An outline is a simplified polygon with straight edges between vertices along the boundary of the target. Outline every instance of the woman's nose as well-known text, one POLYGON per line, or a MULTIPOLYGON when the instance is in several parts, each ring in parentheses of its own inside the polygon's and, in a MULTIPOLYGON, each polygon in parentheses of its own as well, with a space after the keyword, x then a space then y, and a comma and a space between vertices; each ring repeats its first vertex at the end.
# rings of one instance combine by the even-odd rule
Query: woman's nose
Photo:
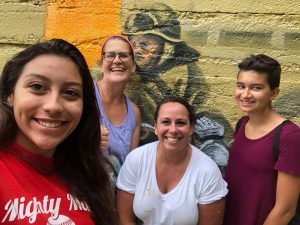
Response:
POLYGON ((251 94, 249 88, 245 88, 242 93, 242 97, 249 97, 251 94))
POLYGON ((114 58, 113 62, 122 62, 122 61, 119 54, 116 54, 115 58, 114 58))
POLYGON ((169 131, 172 132, 177 132, 177 127, 175 123, 171 123, 169 127, 169 131))
POLYGON ((49 93, 47 97, 44 102, 43 107, 44 110, 49 113, 54 114, 59 113, 63 111, 63 105, 62 100, 58 94, 53 93, 49 93))

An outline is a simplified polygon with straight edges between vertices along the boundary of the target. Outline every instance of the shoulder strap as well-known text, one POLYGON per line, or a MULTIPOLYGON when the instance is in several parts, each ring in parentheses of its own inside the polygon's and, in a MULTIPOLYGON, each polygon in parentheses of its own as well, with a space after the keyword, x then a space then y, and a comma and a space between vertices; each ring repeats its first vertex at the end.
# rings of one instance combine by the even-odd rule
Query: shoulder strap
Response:
MULTIPOLYGON (((277 161, 279 153, 279 145, 280 137, 283 124, 284 125, 290 122, 289 120, 286 120, 282 122, 276 129, 273 141, 273 157, 275 161, 277 161)), ((244 118, 245 117, 243 117, 239 119, 236 124, 235 131, 236 132, 238 131, 241 125, 244 118)))
POLYGON ((236 133, 238 131, 241 125, 244 118, 245 117, 241 117, 237 122, 236 124, 235 131, 236 133))
POLYGON ((276 129, 273 141, 273 157, 275 161, 277 161, 279 153, 279 145, 280 137, 283 124, 284 125, 290 122, 289 120, 286 120, 282 122, 276 129))
MULTIPOLYGON (((275 132, 274 138, 273 141, 273 157, 276 162, 278 160, 279 150, 279 146, 280 136, 283 125, 284 125, 290 122, 289 120, 285 120, 278 126, 275 132)), ((297 208, 295 214, 288 224, 289 225, 296 225, 300 224, 300 195, 298 199, 297 208)))
POLYGON ((129 97, 125 95, 126 104, 127 108, 127 115, 132 131, 133 132, 136 126, 136 117, 134 108, 133 103, 129 98, 129 97))

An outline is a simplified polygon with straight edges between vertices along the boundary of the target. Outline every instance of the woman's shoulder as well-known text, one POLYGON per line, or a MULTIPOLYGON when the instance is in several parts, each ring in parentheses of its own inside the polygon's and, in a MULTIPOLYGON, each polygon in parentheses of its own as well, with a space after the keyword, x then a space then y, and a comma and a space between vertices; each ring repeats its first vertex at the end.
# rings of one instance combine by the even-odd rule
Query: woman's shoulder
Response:
POLYGON ((140 110, 136 103, 131 100, 127 95, 125 95, 126 101, 128 105, 132 106, 132 107, 135 112, 136 113, 140 114, 140 110))
POLYGON ((192 150, 192 161, 197 164, 197 168, 200 168, 200 170, 204 169, 213 170, 217 169, 218 171, 218 167, 216 163, 206 154, 196 147, 192 145, 191 144, 192 150))
POLYGON ((191 162, 191 167, 190 165, 189 170, 192 176, 189 179, 195 180, 198 184, 202 182, 209 183, 214 182, 212 183, 217 183, 222 182, 222 175, 220 170, 215 162, 208 156, 200 150, 195 147, 193 147, 193 154, 191 162))
POLYGON ((131 103, 135 114, 135 117, 138 123, 140 124, 141 122, 141 113, 139 107, 135 104, 137 103, 135 103, 130 100, 131 103))
POLYGON ((151 154, 155 153, 157 145, 158 142, 156 141, 154 142, 150 142, 152 143, 145 144, 136 148, 129 152, 129 153, 126 158, 142 158, 142 157, 146 158, 150 156, 151 154))
POLYGON ((125 95, 127 107, 129 112, 129 116, 132 116, 134 119, 135 120, 131 119, 136 122, 134 123, 135 125, 134 127, 138 125, 140 126, 141 120, 141 115, 140 110, 136 103, 135 103, 132 101, 131 100, 127 95, 125 95))
POLYGON ((300 139, 300 127, 298 125, 291 121, 287 121, 282 127, 281 136, 280 134, 281 138, 281 139, 290 138, 298 140, 300 139))
POLYGON ((291 120, 287 120, 285 124, 289 127, 291 127, 289 128, 295 131, 300 131, 300 129, 299 125, 298 125, 292 121, 291 120))
POLYGON ((136 103, 135 103, 131 101, 131 103, 136 114, 140 115, 140 110, 136 103))
POLYGON ((241 126, 246 124, 249 119, 249 116, 242 116, 236 123, 235 127, 235 131, 233 132, 237 133, 241 126))
POLYGON ((154 158, 155 160, 156 147, 156 143, 154 142, 152 143, 146 144, 137 148, 136 148, 133 150, 126 156, 125 161, 122 167, 130 168, 134 168, 135 171, 138 168, 139 171, 143 170, 143 168, 147 168, 150 166, 151 160, 152 162, 154 158))

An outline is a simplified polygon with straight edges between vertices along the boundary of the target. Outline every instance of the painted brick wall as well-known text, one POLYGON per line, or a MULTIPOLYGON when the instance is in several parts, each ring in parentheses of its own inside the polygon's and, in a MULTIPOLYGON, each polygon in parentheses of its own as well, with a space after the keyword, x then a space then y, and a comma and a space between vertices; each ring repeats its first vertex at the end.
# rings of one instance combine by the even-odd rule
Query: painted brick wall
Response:
POLYGON ((104 38, 112 34, 120 33, 121 29, 121 19, 120 14, 121 0, 111 0, 107 1, 101 0, 48 0, 46 21, 45 28, 45 38, 47 39, 55 37, 63 38, 69 41, 78 47, 86 57, 88 64, 92 67, 100 56, 99 49, 104 38))
MULTIPOLYGON (((225 116, 234 128, 234 123, 241 114, 236 106, 233 96, 233 92, 235 85, 237 70, 237 64, 241 59, 250 54, 264 53, 276 58, 281 63, 283 71, 282 73, 281 92, 280 96, 274 103, 277 110, 290 118, 299 125, 300 123, 300 5, 298 1, 281 1, 273 0, 251 1, 242 0, 240 1, 229 1, 231 0, 219 1, 215 0, 209 1, 198 1, 190 0, 182 1, 171 0, 167 1, 158 1, 167 4, 175 11, 181 26, 181 39, 187 43, 201 54, 197 64, 200 69, 209 88, 206 98, 201 107, 205 110, 214 111, 225 116)), ((122 17, 124 18, 133 13, 155 11, 155 7, 150 6, 157 3, 139 0, 122 0, 122 17)))
MULTIPOLYGON (((86 57, 89 65, 93 67, 99 57, 99 47, 105 37, 111 34, 123 32, 126 21, 132 14, 140 12, 147 13, 158 10, 152 5, 157 6, 161 3, 167 4, 175 14, 180 24, 180 40, 200 54, 200 58, 194 62, 194 66, 205 81, 205 99, 198 105, 199 111, 209 111, 224 116, 232 128, 241 114, 236 106, 232 95, 234 89, 237 70, 237 64, 241 59, 250 54, 265 53, 279 60, 282 65, 283 71, 282 76, 281 95, 274 103, 277 110, 289 117, 298 124, 300 123, 300 5, 298 0, 256 0, 252 1, 244 0, 237 1, 229 0, 220 1, 216 0, 167 0, 156 1, 134 0, 49 0, 47 1, 33 0, 7 0, 0 3, 0 66, 10 55, 28 45, 44 38, 61 37, 66 39, 73 43, 81 49, 86 57)), ((178 75, 180 79, 187 75, 179 67, 169 71, 166 80, 169 86, 177 81, 171 75, 178 75)), ((137 78, 128 89, 129 95, 137 94, 132 90, 138 90, 141 84, 137 78)), ((159 13, 168 14, 164 9, 160 9, 159 13)), ((203 86, 196 87, 196 80, 194 86, 200 90, 203 86)))
POLYGON ((17 52, 23 49, 27 46, 31 44, 39 41, 43 39, 44 31, 44 21, 46 9, 46 0, 7 0, 3 1, 0 2, 0 68, 2 69, 6 61, 13 55, 17 52))

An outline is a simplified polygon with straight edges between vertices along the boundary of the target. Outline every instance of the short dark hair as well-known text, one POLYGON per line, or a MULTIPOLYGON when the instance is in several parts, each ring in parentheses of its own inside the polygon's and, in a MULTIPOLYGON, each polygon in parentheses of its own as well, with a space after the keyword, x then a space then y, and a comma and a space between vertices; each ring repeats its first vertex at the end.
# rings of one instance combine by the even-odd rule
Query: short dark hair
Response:
POLYGON ((112 224, 116 224, 116 218, 113 203, 109 178, 105 168, 104 157, 99 149, 100 141, 100 118, 96 100, 92 78, 87 64, 81 52, 73 45, 62 39, 51 39, 51 40, 35 44, 18 53, 10 60, 4 66, 0 80, 0 145, 5 145, 14 140, 18 129, 12 111, 7 103, 8 97, 12 94, 25 65, 37 57, 43 55, 55 55, 71 59, 76 66, 81 76, 83 88, 83 112, 79 123, 73 132, 63 141, 58 145, 54 154, 54 160, 55 168, 59 175, 68 185, 72 194, 82 201, 86 202, 90 209, 92 217, 96 225, 112 224))
POLYGON ((263 73, 267 74, 267 80, 269 85, 272 90, 278 87, 279 87, 280 83, 281 67, 278 61, 266 55, 262 54, 257 54, 259 55, 251 55, 247 57, 241 62, 238 65, 240 71, 248 71, 252 70, 259 73, 263 73))
POLYGON ((196 116, 193 108, 184 98, 179 96, 175 96, 171 95, 172 96, 167 96, 160 101, 157 106, 154 117, 155 122, 157 122, 158 115, 161 107, 164 104, 169 103, 169 102, 182 104, 187 110, 189 115, 189 120, 191 125, 194 126, 196 120, 196 116))

